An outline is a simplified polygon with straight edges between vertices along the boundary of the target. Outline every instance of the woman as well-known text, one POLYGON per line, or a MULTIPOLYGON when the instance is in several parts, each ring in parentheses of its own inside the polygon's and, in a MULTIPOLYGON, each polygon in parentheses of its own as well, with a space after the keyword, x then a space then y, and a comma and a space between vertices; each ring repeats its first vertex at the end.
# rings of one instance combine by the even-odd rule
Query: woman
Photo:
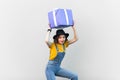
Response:
POLYGON ((50 34, 51 30, 52 29, 48 29, 45 42, 46 42, 46 43, 50 49, 50 54, 48 63, 46 69, 46 74, 47 80, 56 80, 55 77, 56 76, 67 78, 73 80, 78 80, 78 76, 75 74, 67 70, 60 67, 60 66, 65 54, 65 49, 71 44, 72 44, 78 40, 76 33, 75 27, 73 25, 72 27, 74 34, 74 38, 70 40, 67 39, 69 35, 68 33, 65 33, 63 29, 59 29, 56 31, 56 35, 53 36, 54 42, 50 42, 49 39, 50 34))

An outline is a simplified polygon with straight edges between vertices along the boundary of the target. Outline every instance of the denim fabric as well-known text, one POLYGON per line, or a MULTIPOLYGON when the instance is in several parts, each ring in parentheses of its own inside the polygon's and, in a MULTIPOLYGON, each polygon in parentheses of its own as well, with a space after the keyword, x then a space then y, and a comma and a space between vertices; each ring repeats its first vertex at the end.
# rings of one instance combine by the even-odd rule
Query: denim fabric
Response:
POLYGON ((78 76, 75 74, 71 72, 60 67, 60 66, 65 54, 64 52, 58 52, 56 58, 53 60, 49 60, 46 68, 46 74, 47 80, 56 80, 55 77, 56 76, 67 78, 73 80, 78 80, 78 76))

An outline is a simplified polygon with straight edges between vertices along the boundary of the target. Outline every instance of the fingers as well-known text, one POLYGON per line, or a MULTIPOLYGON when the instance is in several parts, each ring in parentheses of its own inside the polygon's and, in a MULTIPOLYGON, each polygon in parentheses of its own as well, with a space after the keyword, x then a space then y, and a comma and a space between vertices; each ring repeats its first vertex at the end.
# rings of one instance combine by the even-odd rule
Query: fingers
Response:
POLYGON ((51 25, 52 24, 48 23, 49 29, 51 29, 51 25))
POLYGON ((75 21, 73 19, 73 23, 72 27, 74 27, 75 21))

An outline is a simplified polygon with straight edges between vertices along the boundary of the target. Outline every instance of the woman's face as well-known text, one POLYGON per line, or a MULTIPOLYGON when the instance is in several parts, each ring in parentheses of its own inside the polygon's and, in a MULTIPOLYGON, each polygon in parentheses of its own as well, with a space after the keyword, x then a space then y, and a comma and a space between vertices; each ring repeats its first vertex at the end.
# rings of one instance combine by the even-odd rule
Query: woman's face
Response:
POLYGON ((58 43, 60 44, 64 44, 66 38, 65 35, 60 35, 58 38, 58 43))

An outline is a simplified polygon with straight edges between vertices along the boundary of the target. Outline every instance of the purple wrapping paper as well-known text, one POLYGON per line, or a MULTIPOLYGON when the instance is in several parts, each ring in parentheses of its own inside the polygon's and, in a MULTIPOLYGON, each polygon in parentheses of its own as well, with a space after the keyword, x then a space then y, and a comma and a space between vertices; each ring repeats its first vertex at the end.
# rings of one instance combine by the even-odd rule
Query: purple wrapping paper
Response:
POLYGON ((70 9, 55 9, 55 10, 48 12, 48 17, 49 23, 52 25, 49 27, 54 28, 65 28, 73 25, 73 21, 72 10, 70 9))

